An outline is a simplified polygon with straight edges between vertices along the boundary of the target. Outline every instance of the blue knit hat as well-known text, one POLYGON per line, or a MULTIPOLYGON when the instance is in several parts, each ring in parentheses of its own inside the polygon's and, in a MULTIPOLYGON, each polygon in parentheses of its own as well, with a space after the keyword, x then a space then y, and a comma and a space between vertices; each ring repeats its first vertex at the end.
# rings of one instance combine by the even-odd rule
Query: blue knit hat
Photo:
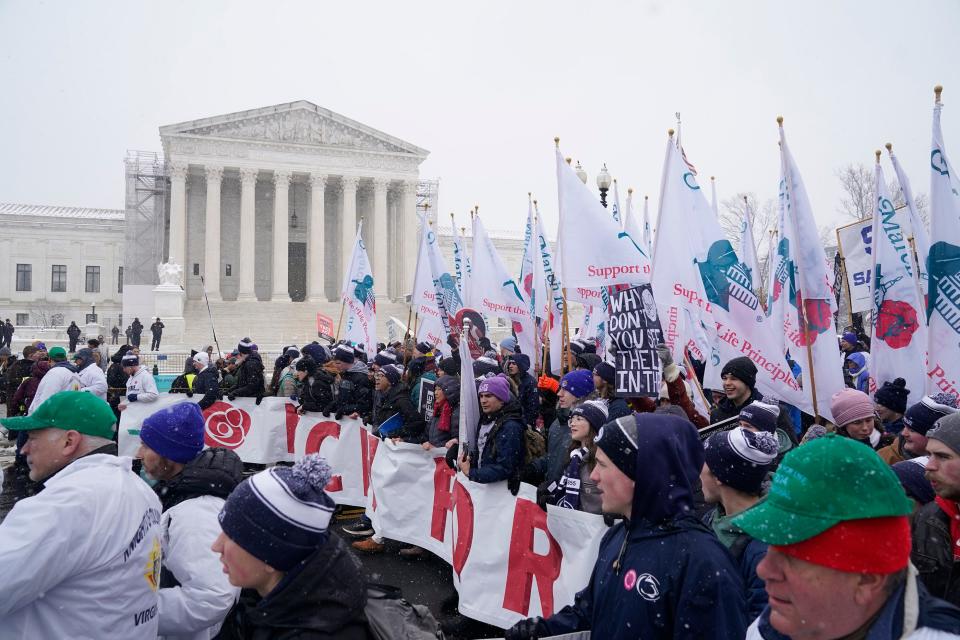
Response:
POLYGON ((391 385, 395 385, 399 383, 403 374, 403 369, 400 365, 394 364, 390 364, 385 366, 381 367, 380 371, 387 379, 391 385))
POLYGON ((352 346, 344 344, 339 344, 333 351, 333 359, 349 364, 355 363, 356 355, 352 346))
POLYGON ((198 405, 192 402, 180 402, 155 412, 145 419, 140 429, 140 439, 148 447, 161 456, 178 463, 186 463, 194 459, 204 447, 204 419, 198 405))
POLYGON ((588 422, 594 431, 599 432, 600 428, 608 421, 608 408, 605 401, 591 400, 580 404, 571 410, 571 417, 576 416, 581 416, 588 422))
POLYGON ((499 347, 508 351, 512 352, 516 352, 517 346, 517 340, 512 336, 508 336, 499 341, 499 347))
POLYGON ((773 433, 765 431, 753 432, 742 427, 737 427, 731 430, 718 432, 710 436, 704 444, 705 464, 720 482, 742 492, 753 495, 759 494, 762 483, 768 471, 772 469, 779 447, 777 438, 773 433))
POLYGON ((775 433, 780 412, 779 405, 762 402, 758 401, 754 401, 742 408, 739 415, 739 421, 747 423, 760 431, 772 433, 775 433))
POLYGON ((560 388, 579 398, 585 397, 595 390, 592 374, 591 370, 579 369, 567 373, 561 380, 560 388))
POLYGON ((600 361, 593 368, 593 372, 603 380, 611 385, 615 385, 615 377, 616 371, 614 366, 606 362, 600 361))
POLYGON ((607 455, 616 467, 631 479, 636 480, 636 472, 638 444, 638 435, 637 414, 632 413, 607 423, 601 427, 594 443, 607 455))
POLYGON ((391 364, 397 364, 398 360, 398 356, 394 351, 387 349, 383 349, 376 354, 374 358, 374 364, 380 367, 384 367, 391 364))
POLYGON ((245 480, 230 494, 219 515, 220 524, 224 533, 247 552, 277 570, 286 572, 297 566, 327 541, 329 523, 336 505, 324 490, 332 475, 330 467, 324 458, 314 454, 305 457, 292 467, 274 467, 256 474, 245 480))
POLYGON ((926 504, 933 501, 936 495, 930 481, 925 478, 925 468, 928 457, 924 456, 894 463, 891 468, 900 481, 907 495, 922 504, 926 504))

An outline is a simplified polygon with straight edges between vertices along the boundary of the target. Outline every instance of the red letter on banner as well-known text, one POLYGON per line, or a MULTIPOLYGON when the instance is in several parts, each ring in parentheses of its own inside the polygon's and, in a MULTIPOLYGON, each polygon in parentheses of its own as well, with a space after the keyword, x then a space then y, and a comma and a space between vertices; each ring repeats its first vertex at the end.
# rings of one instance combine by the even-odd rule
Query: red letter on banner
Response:
MULTIPOLYGON (((306 441, 304 455, 308 455, 318 453, 323 442, 326 438, 331 437, 335 439, 339 439, 341 427, 339 423, 330 421, 324 421, 318 423, 311 428, 306 441)), ((325 488, 326 491, 335 492, 343 490, 342 477, 339 475, 333 475, 325 488)))
MULTIPOLYGON (((371 468, 380 440, 365 429, 362 429, 360 441, 361 445, 362 469, 362 479, 364 496, 369 495, 371 472, 371 468)), ((373 505, 374 511, 376 508, 376 500, 374 495, 373 505)))
POLYGON ((471 496, 465 487, 459 482, 454 481, 451 509, 455 510, 457 526, 456 539, 452 556, 454 569, 459 577, 470 553, 472 545, 474 522, 474 510, 471 496))
POLYGON ((297 413, 296 406, 291 403, 287 403, 285 406, 285 416, 288 453, 294 453, 296 427, 297 427, 300 417, 297 413))
POLYGON ((451 483, 454 479, 456 473, 446 463, 445 458, 439 457, 433 459, 435 463, 434 480, 434 496, 431 526, 431 537, 443 543, 448 514, 453 508, 453 492, 451 488, 451 483))
POLYGON ((462 484, 455 481, 456 474, 446 463, 443 457, 434 458, 435 465, 434 478, 434 500, 431 523, 431 536, 438 541, 444 541, 448 513, 456 511, 456 539, 453 546, 453 567, 459 577, 471 550, 473 534, 473 515, 474 511, 470 494, 462 484))
POLYGON ((560 546, 548 531, 546 521, 546 514, 535 503, 528 500, 518 499, 516 505, 509 551, 508 568, 504 597, 503 607, 524 615, 528 615, 533 578, 536 577, 543 617, 547 617, 553 614, 553 585, 560 573, 562 554, 560 546), (549 550, 546 556, 534 553, 534 534, 537 529, 543 531, 549 543, 549 550))

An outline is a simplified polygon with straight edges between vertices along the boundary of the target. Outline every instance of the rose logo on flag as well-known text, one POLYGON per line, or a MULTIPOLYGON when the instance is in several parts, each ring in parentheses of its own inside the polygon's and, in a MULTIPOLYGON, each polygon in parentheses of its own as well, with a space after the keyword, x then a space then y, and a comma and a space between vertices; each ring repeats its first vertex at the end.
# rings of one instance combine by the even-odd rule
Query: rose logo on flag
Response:
POLYGON ((206 446, 213 447, 221 447, 229 449, 235 449, 243 444, 251 426, 251 419, 248 413, 227 403, 221 402, 216 402, 203 412, 205 420, 204 441, 206 446))
POLYGON ((916 310, 907 302, 892 300, 884 300, 881 305, 877 314, 876 324, 877 328, 876 333, 887 345, 894 349, 899 349, 909 345, 914 333, 918 330, 919 326, 916 310))

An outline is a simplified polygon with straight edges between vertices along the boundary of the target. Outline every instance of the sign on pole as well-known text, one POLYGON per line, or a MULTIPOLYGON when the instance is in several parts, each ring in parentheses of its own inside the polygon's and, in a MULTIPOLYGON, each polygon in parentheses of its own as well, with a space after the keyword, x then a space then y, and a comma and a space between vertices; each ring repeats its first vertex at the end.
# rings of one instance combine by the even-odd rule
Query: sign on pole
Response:
POLYGON ((872 235, 873 217, 837 228, 838 247, 844 261, 847 287, 850 294, 851 313, 857 313, 871 310, 873 306, 873 300, 870 287, 872 278, 872 235))
POLYGON ((608 335, 616 349, 615 365, 617 394, 624 397, 646 396, 655 397, 660 393, 661 379, 661 368, 656 346, 663 342, 663 334, 650 283, 618 291, 611 297, 610 304, 608 335))
POLYGON ((317 333, 319 338, 332 341, 334 338, 334 323, 332 318, 321 313, 317 313, 317 333))

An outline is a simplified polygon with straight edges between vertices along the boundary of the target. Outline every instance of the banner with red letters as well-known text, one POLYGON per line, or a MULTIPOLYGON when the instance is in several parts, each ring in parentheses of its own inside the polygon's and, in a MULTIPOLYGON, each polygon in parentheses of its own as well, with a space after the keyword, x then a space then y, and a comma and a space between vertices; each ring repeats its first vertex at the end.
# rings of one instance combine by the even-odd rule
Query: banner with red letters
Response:
MULTIPOLYGON (((587 585, 606 528, 600 516, 550 506, 546 513, 536 505, 536 488, 522 483, 517 496, 511 495, 504 482, 487 485, 472 482, 446 465, 443 448, 424 451, 420 446, 379 440, 360 420, 326 418, 319 414, 297 415, 293 404, 286 398, 264 398, 258 406, 250 397, 216 403, 205 411, 205 445, 231 448, 246 462, 266 463, 295 460, 315 452, 327 458, 336 474, 325 489, 337 504, 365 506, 378 535, 423 547, 451 564, 461 612, 474 619, 505 628, 528 616, 548 616, 572 602, 576 593, 587 585)), ((135 455, 140 443, 139 430, 146 416, 178 402, 195 401, 179 394, 162 394, 155 403, 132 403, 121 415, 119 438, 120 455, 135 455)))

